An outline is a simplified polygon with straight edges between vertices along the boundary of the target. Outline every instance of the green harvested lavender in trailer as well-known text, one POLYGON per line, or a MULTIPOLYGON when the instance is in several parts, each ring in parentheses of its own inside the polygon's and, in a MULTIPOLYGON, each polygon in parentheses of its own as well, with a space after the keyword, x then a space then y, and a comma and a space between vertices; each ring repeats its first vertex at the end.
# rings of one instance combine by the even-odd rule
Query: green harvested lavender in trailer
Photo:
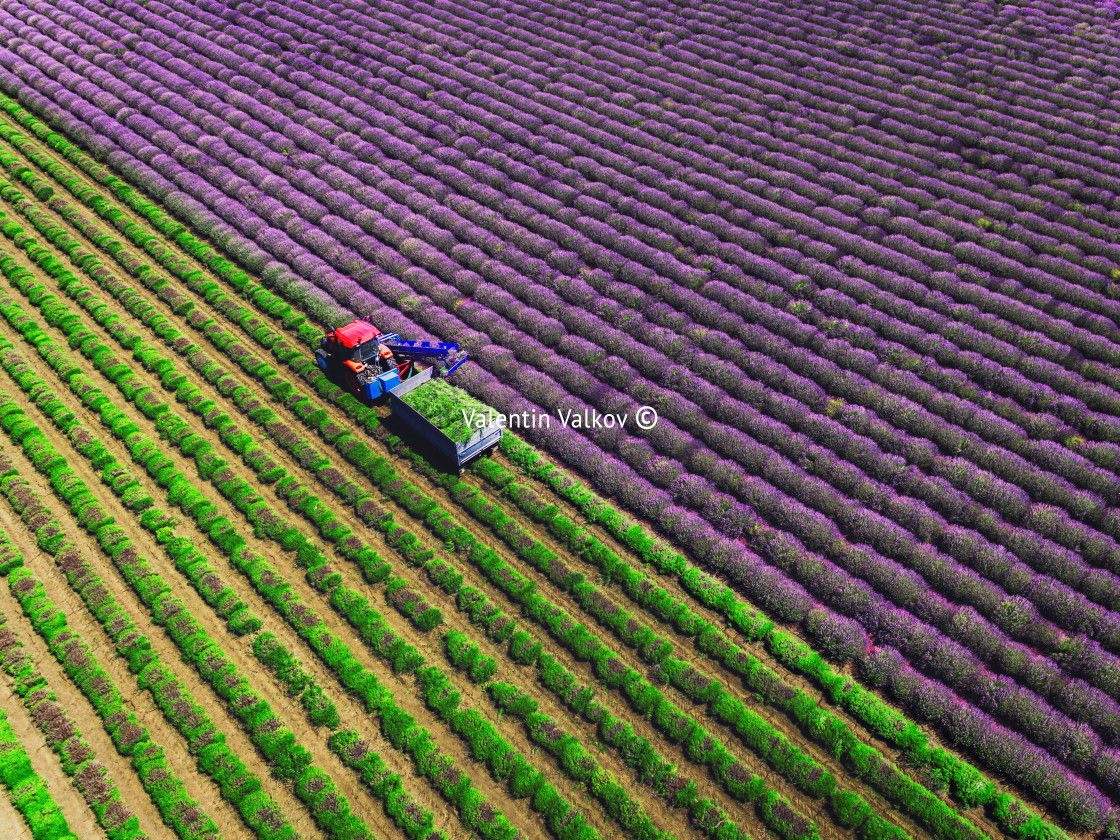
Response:
POLYGON ((402 396, 403 401, 428 420, 450 438, 458 443, 465 443, 481 428, 479 418, 484 425, 495 415, 490 407, 474 398, 464 391, 451 385, 441 379, 433 379, 402 396))

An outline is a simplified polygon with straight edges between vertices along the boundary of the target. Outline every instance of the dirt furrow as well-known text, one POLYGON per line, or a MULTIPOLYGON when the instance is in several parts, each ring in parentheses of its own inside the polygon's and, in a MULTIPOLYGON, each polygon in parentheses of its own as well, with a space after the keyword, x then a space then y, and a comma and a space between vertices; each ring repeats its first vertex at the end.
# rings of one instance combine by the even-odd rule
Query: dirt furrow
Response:
MULTIPOLYGON (((102 722, 84 696, 66 676, 39 636, 31 628, 16 603, 14 614, 5 603, 3 610, 11 628, 24 624, 18 635, 26 651, 32 656, 36 670, 46 679, 48 686, 78 728, 84 741, 93 749, 97 761, 104 765, 119 790, 122 800, 137 817, 144 833, 152 840, 175 840, 175 834, 163 822, 158 810, 152 803, 136 775, 130 761, 119 754, 103 727, 102 722)), ((0 529, 14 541, 24 527, 6 503, 0 503, 0 529)), ((7 592, 6 584, 0 583, 0 588, 7 592)), ((52 599, 57 600, 56 593, 52 591, 52 599)))
POLYGON ((29 827, 11 802, 6 789, 0 786, 0 837, 13 840, 34 840, 29 827))
POLYGON ((77 789, 63 771, 59 759, 47 744, 42 733, 35 725, 21 700, 12 690, 6 680, 0 681, 0 705, 7 713, 9 725, 28 755, 32 768, 42 780, 60 809, 74 835, 82 840, 97 838, 105 840, 106 834, 77 789))
MULTIPOLYGON (((178 650, 160 628, 151 624, 148 612, 92 539, 79 527, 48 485, 18 448, 9 446, 6 453, 20 473, 58 519, 69 541, 73 542, 89 561, 108 590, 133 622, 148 638, 165 667, 181 681, 215 724, 221 728, 230 747, 261 780, 264 792, 275 800, 290 816, 292 823, 306 840, 321 836, 303 807, 288 788, 275 781, 236 720, 227 714, 222 703, 213 692, 182 659, 178 650)), ((119 671, 113 671, 103 662, 126 695, 132 695, 131 705, 151 705, 152 719, 143 717, 141 722, 153 729, 154 719, 167 726, 167 734, 158 739, 167 749, 170 743, 180 747, 182 760, 176 763, 176 770, 181 773, 196 766, 180 736, 172 729, 147 693, 126 691, 124 687, 136 685, 124 661, 116 659, 112 642, 86 609, 84 604, 66 583, 63 575, 45 555, 35 551, 39 556, 30 566, 44 581, 55 580, 59 586, 47 588, 52 598, 66 601, 64 609, 71 623, 87 641, 100 659, 118 661, 119 671)), ((207 808, 228 812, 222 817, 212 812, 216 822, 228 836, 252 836, 232 807, 221 800, 216 788, 206 780, 212 789, 195 795, 207 808)), ((115 498, 102 497, 102 505, 126 531, 143 555, 148 551, 135 539, 140 535, 127 527, 130 513, 115 503, 115 498)), ((68 452, 68 442, 45 423, 41 429, 58 452, 68 452)), ((97 488, 88 472, 81 471, 81 458, 75 457, 71 464, 91 488, 97 488)))
MULTIPOLYGON (((53 603, 66 614, 68 625, 84 642, 119 688, 126 704, 141 725, 147 728, 153 740, 165 749, 167 763, 182 780, 187 793, 205 808, 228 840, 252 840, 253 835, 245 828, 237 813, 221 799, 217 786, 199 772, 181 736, 172 728, 147 692, 140 690, 124 659, 117 656, 112 642, 98 623, 89 615, 83 602, 68 586, 62 574, 46 556, 39 552, 33 539, 16 519, 16 526, 8 535, 23 554, 27 568, 42 580, 53 603)), ((53 686, 63 681, 72 686, 44 642, 24 616, 18 603, 5 584, 0 589, 0 606, 36 661, 45 665, 44 671, 53 686)), ((13 447, 7 446, 4 453, 30 482, 36 475, 33 466, 13 447)), ((77 718, 85 733, 95 727, 101 730, 101 724, 83 698, 82 705, 67 706, 68 711, 75 712, 89 708, 89 718, 84 715, 77 718)), ((75 529, 66 518, 58 516, 60 524, 72 535, 75 529)), ((140 797, 147 798, 140 787, 140 793, 128 800, 133 808, 140 797)), ((48 488, 44 501, 55 501, 48 488)), ((91 557, 87 546, 83 546, 84 556, 91 557)), ((58 505, 48 505, 57 514, 58 505)), ((38 493, 43 489, 32 483, 38 493)))

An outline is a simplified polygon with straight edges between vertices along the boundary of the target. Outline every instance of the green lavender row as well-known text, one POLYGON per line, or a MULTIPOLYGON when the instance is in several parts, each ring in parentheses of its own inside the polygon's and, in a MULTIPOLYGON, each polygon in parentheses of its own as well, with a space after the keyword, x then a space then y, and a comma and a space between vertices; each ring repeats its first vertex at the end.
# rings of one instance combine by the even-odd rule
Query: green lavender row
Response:
MULTIPOLYGON (((48 745, 58 757, 63 771, 71 779, 110 840, 147 840, 141 831, 138 818, 129 810, 109 772, 97 759, 92 747, 86 742, 64 706, 59 702, 42 673, 36 669, 31 654, 27 652, 15 630, 8 625, 7 617, 0 613, 0 665, 12 680, 15 692, 21 699, 31 718, 43 734, 48 745)), ((8 571, 22 564, 22 558, 5 536, 0 535, 0 555, 5 556, 4 564, 8 571)))
MULTIPOLYGON (((272 738, 261 751, 281 778, 294 781, 297 794, 307 802, 315 815, 315 804, 330 800, 329 794, 335 794, 331 807, 339 812, 319 815, 317 821, 330 835, 344 838, 369 836, 365 827, 351 815, 347 817, 345 799, 338 794, 325 774, 310 766, 310 758, 284 727, 275 725, 277 720, 262 700, 244 701, 248 695, 241 680, 228 681, 234 674, 233 667, 203 635, 202 631, 178 603, 156 595, 151 605, 156 621, 164 626, 196 666, 201 662, 200 675, 212 683, 220 697, 227 692, 234 709, 244 702, 243 720, 252 728, 272 730, 272 738)), ((131 563, 138 571, 124 574, 143 600, 153 600, 153 594, 167 589, 141 557, 131 563)), ((185 539, 176 536, 166 517, 156 520, 148 510, 142 525, 156 532, 165 546, 173 546, 185 539)), ((396 814, 405 827, 415 825, 413 812, 402 807, 396 814)), ((402 803, 403 792, 396 792, 387 806, 391 808, 402 803)), ((9 353, 0 353, 5 365, 15 368, 9 353)), ((303 620, 304 631, 314 628, 303 620)), ((0 398, 0 412, 7 405, 0 398)), ((430 824, 421 813, 420 822, 430 824)))
POLYGON ((316 727, 325 725, 332 730, 339 728, 340 720, 336 706, 312 677, 302 667, 298 660, 274 634, 265 631, 254 638, 252 648, 254 656, 271 671, 283 687, 288 696, 299 699, 311 724, 316 727))
MULTIPOLYGON (((183 736, 202 773, 213 777, 224 797, 236 809, 252 832, 264 840, 293 840, 298 836, 273 801, 259 793, 261 785, 225 743, 224 736, 185 687, 161 661, 149 643, 93 573, 87 561, 74 549, 63 568, 69 584, 85 601, 138 678, 139 687, 148 690, 170 724, 183 736)), ((101 507, 64 459, 8 395, 0 393, 0 423, 12 440, 20 445, 38 471, 48 478, 55 493, 70 509, 79 523, 90 533, 153 615, 199 673, 235 710, 238 697, 251 701, 234 713, 249 727, 255 719, 262 725, 271 720, 271 712, 258 702, 244 679, 225 680, 234 672, 219 648, 201 634, 184 608, 168 595, 168 587, 101 507)), ((67 550, 59 524, 13 468, 4 486, 8 499, 22 516, 32 503, 39 517, 51 520, 36 532, 41 547, 50 554, 67 550), (56 534, 44 544, 44 528, 56 534)), ((282 729, 257 736, 250 730, 250 739, 281 768, 281 775, 294 779, 304 761, 291 735, 282 729)))
MULTIPOLYGON (((102 417, 118 436, 122 436, 135 460, 143 465, 154 478, 174 492, 176 488, 187 498, 184 478, 175 470, 158 445, 133 430, 136 424, 126 423, 121 413, 87 392, 92 404, 99 405, 102 417)), ((165 406, 157 406, 147 399, 151 393, 148 389, 130 387, 127 381, 121 391, 161 424, 161 429, 176 446, 188 445, 189 431, 180 420, 177 426, 169 422, 172 418, 165 406)), ((577 838, 593 836, 581 817, 573 820, 567 818, 572 808, 548 786, 549 793, 540 800, 552 824, 567 837, 577 838)), ((211 510, 206 511, 189 502, 186 511, 197 521, 204 518, 206 529, 215 543, 226 552, 244 544, 231 524, 211 510)), ((338 584, 337 576, 323 575, 328 570, 321 552, 305 542, 294 548, 300 556, 300 562, 309 567, 309 579, 319 588, 329 591, 338 584)), ((220 490, 229 492, 223 485, 233 480, 223 477, 224 466, 210 456, 202 476, 215 482, 220 490)), ((96 363, 112 368, 112 362, 83 342, 82 350, 95 358, 96 363)), ((0 300, 0 311, 14 323, 20 323, 13 304, 0 300)), ((290 599, 285 599, 285 606, 294 620, 306 622, 306 616, 296 614, 290 599)), ((469 731, 464 737, 480 738, 484 741, 493 740, 494 733, 487 733, 485 737, 469 731)), ((201 462, 208 454, 196 450, 195 457, 201 462)), ((543 775, 537 774, 536 779, 538 786, 546 784, 543 775)), ((56 357, 48 359, 53 365, 62 366, 56 357)), ((76 322, 67 322, 66 326, 78 330, 76 322)), ((374 635, 366 626, 364 636, 374 635)), ((312 638, 321 640, 323 634, 316 633, 312 638)), ((40 302, 48 306, 52 303, 45 298, 40 302)), ((38 349, 42 352, 46 342, 41 342, 38 349)), ((126 374, 121 370, 119 379, 124 380, 126 374)), ((325 656, 329 665, 338 665, 325 656)), ((301 629, 307 639, 306 624, 301 629)))
MULTIPOLYGON (((603 806, 606 811, 623 828, 627 835, 637 840, 672 840, 673 834, 658 829, 644 809, 612 775, 603 769, 576 737, 569 734, 564 736, 563 749, 548 750, 557 760, 564 772, 588 790, 603 806)), ((444 673, 434 668, 427 668, 417 673, 425 699, 432 705, 438 705, 442 712, 459 721, 466 720, 483 721, 477 709, 459 710, 460 695, 452 688, 444 673)), ((537 730, 529 726, 527 732, 534 743, 543 744, 537 730)), ((813 833, 798 836, 816 839, 813 833)), ((545 738, 544 743, 553 744, 552 740, 545 738)))
MULTIPOLYGON (((24 569, 22 557, 9 557, 2 570, 12 592, 37 633, 42 637, 68 677, 86 697, 121 755, 130 758, 139 780, 164 820, 182 840, 213 840, 219 836, 214 822, 198 804, 188 796, 182 782, 166 764, 162 747, 151 740, 148 732, 124 705, 120 691, 80 636, 68 627, 64 614, 46 599, 42 585, 24 569)), ((60 565, 64 564, 68 577, 87 603, 93 600, 104 587, 77 549, 64 543, 48 524, 36 538, 60 565)), ((0 491, 22 518, 31 522, 46 510, 31 494, 6 457, 0 454, 0 491)), ((149 661, 143 655, 143 637, 139 637, 138 643, 126 650, 133 655, 127 661, 135 674, 149 661)), ((119 617, 126 630, 131 626, 118 611, 99 604, 98 609, 104 620, 113 621, 119 617)), ((9 426, 8 414, 0 414, 0 424, 7 430, 9 426)))
MULTIPOLYGON (((968 773, 964 773, 965 776, 969 777, 969 784, 954 784, 953 789, 955 793, 959 793, 965 791, 972 790, 970 789, 977 786, 971 783, 971 781, 974 776, 970 776, 968 773)), ((934 760, 937 764, 937 768, 941 769, 944 773, 944 760, 940 760, 940 762, 937 762, 937 757, 930 760, 934 760)), ((1017 831, 1021 829, 1017 825, 1013 826, 1008 824, 1004 827, 1009 830, 1013 830, 1017 831)), ((998 808, 998 805, 995 809, 997 813, 1005 812, 1008 810, 1005 808, 998 808)), ((24 111, 25 119, 29 118, 30 120, 34 121, 34 118, 30 118, 24 111)), ((932 750, 933 755, 935 755, 941 751, 939 750, 932 750)), ((950 773, 950 776, 954 778, 959 774, 950 773)), ((991 800, 991 796, 994 794, 989 794, 988 799, 991 800)), ((41 126, 40 131, 46 128, 41 126)), ((953 757, 949 757, 953 760, 958 760, 953 757)), ((1020 809, 1017 808, 1012 810, 1018 811, 1020 809)), ((506 436, 508 440, 511 436, 506 436)), ((1002 800, 997 800, 998 802, 1002 802, 1002 800)), ((874 724, 870 724, 868 725, 874 726, 874 724)), ((926 750, 926 752, 930 752, 930 750, 926 750)), ((1004 794, 1000 794, 1000 796, 1004 796, 1004 794)), ((987 804, 991 805, 991 801, 987 804)), ((993 810, 990 807, 989 810, 993 810)))
MULTIPOLYGON (((161 415, 163 415, 163 411, 157 411, 156 407, 145 401, 146 393, 141 390, 132 395, 142 409, 147 414, 152 417, 157 417, 161 419, 167 419, 161 415)), ((129 444, 130 448, 134 450, 134 457, 137 453, 135 451, 137 446, 136 439, 137 435, 133 434, 126 440, 129 444)), ((91 355, 97 351, 89 350, 83 346, 82 348, 84 352, 89 352, 91 355)), ((159 470, 149 468, 149 471, 158 476, 159 470)), ((140 456, 141 461, 146 460, 147 452, 140 456)), ((151 364, 155 364, 151 357, 144 360, 151 364)), ((389 594, 391 597, 393 593, 393 588, 391 584, 389 594)), ((158 453, 152 452, 153 456, 159 457, 158 453)), ((126 391, 126 397, 130 395, 126 391)), ((72 321, 69 325, 74 325, 72 321)), ((166 426, 163 431, 167 431, 166 426)), ((161 465, 160 469, 165 469, 161 465)), ((104 361, 103 357, 100 361, 104 361)))
POLYGON ((7 713, 0 708, 0 782, 7 791, 9 799, 28 827, 34 840, 77 840, 57 804, 51 796, 45 784, 32 767, 27 753, 10 726, 7 713))

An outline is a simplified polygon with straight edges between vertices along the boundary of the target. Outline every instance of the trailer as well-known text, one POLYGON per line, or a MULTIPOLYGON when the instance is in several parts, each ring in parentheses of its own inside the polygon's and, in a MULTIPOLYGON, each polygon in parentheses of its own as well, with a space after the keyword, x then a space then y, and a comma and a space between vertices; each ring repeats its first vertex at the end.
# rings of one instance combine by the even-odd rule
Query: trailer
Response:
POLYGON ((467 353, 460 355, 458 344, 401 339, 399 334, 382 334, 367 317, 335 329, 324 336, 315 352, 317 366, 345 390, 371 403, 388 395, 393 415, 457 467, 461 471, 464 465, 496 445, 501 440, 503 428, 497 420, 476 433, 465 443, 457 443, 400 398, 435 377, 450 375, 467 360, 467 353))
POLYGON ((388 392, 392 413, 461 471, 466 464, 496 446, 502 438, 504 427, 499 417, 485 427, 477 430, 467 441, 461 443, 451 438, 404 401, 404 396, 428 382, 433 376, 433 368, 428 368, 398 385, 388 392))

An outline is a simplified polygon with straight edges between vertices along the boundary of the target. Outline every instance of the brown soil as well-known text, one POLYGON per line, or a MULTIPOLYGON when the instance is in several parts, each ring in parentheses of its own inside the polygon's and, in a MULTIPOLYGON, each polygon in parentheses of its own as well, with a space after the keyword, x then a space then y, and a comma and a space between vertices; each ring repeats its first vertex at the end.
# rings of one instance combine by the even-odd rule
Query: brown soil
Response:
MULTIPOLYGON (((175 840, 176 835, 167 827, 136 776, 130 761, 118 753, 102 723, 84 696, 66 676, 39 636, 30 627, 15 603, 13 612, 5 602, 3 610, 11 630, 25 623, 27 632, 18 633, 24 649, 33 659, 35 668, 66 710, 68 718, 77 726, 82 738, 93 750, 95 760, 103 765, 116 785, 122 800, 138 819, 142 830, 151 840, 175 840)), ((0 506, 0 529, 14 541, 23 527, 5 501, 0 506)), ((0 581, 0 590, 9 595, 6 583, 0 581)), ((11 682, 5 675, 4 679, 7 686, 11 682)), ((3 703, 5 709, 12 708, 9 704, 3 703)), ((12 703, 21 702, 12 697, 12 703)))
MULTIPOLYGON (((23 554, 26 566, 43 581, 54 604, 65 613, 70 629, 79 635, 117 686, 140 724, 148 730, 153 741, 164 748, 168 764, 182 781, 188 794, 201 805, 228 838, 251 838, 236 812, 221 799, 217 787, 197 770, 195 760, 188 754, 184 741, 168 723, 148 693, 139 689, 124 660, 116 655, 113 645, 101 627, 87 612, 85 606, 50 560, 40 552, 19 521, 14 516, 5 501, 1 507, 14 525, 7 533, 23 554)), ((4 582, 0 587, 0 607, 55 691, 62 698, 59 688, 68 690, 73 701, 66 709, 92 746, 95 729, 108 742, 101 720, 86 700, 67 678, 42 639, 33 629, 4 582)), ((139 815, 145 803, 158 815, 132 770, 114 774, 123 795, 130 790, 129 805, 139 815), (122 786, 126 782, 134 787, 122 786)), ((4 451, 24 477, 31 478, 35 469, 9 444, 4 451)), ((98 758, 109 767, 132 767, 126 759, 118 766, 108 762, 118 754, 109 741, 110 752, 98 748, 98 758)), ((60 516, 59 521, 65 528, 68 524, 60 516)), ((158 817, 154 825, 163 825, 158 817)), ((142 825, 149 830, 146 820, 142 825)))
POLYGON ((0 837, 9 838, 13 840, 34 840, 29 828, 10 801, 6 789, 0 789, 0 837))
MULTIPOLYGON (((6 681, 0 688, 0 705, 7 713, 9 725, 28 755, 32 768, 42 781, 65 818, 71 830, 77 837, 104 840, 106 835, 77 789, 63 771, 59 759, 47 744, 41 731, 37 728, 19 697, 15 695, 6 681)), ((0 798, 6 799, 7 790, 0 787, 0 798)))

